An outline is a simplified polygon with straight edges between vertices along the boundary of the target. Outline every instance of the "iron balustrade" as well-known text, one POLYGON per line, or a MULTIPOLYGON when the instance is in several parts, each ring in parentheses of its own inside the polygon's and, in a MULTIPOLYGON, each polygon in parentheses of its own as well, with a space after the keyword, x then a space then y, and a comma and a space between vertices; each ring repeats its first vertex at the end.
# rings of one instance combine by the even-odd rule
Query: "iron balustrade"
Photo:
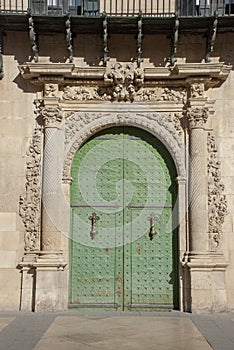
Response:
POLYGON ((234 14, 234 0, 0 0, 0 14, 25 14, 29 11, 32 15, 49 16, 63 16, 69 12, 71 16, 100 16, 104 11, 109 16, 118 17, 122 16, 127 17, 138 16, 140 11, 144 17, 174 17, 176 12, 179 17, 195 17, 212 16, 216 13, 220 16, 225 16, 234 14))

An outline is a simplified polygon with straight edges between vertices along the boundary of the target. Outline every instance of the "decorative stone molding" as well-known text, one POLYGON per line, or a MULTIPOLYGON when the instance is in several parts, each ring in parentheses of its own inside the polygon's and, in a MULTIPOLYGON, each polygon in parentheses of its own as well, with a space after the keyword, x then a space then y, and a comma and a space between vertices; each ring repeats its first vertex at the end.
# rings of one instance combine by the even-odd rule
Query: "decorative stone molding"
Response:
POLYGON ((190 107, 187 111, 187 115, 189 122, 190 128, 201 128, 206 122, 208 118, 209 114, 208 108, 206 107, 190 107))
POLYGON ((177 130, 178 134, 178 135, 182 135, 183 133, 183 129, 181 121, 182 115, 179 113, 168 113, 170 114, 166 115, 167 120, 172 123, 175 129, 177 130))
POLYGON ((143 88, 139 90, 136 94, 135 99, 137 101, 168 101, 179 102, 184 103, 186 100, 186 90, 183 88, 171 88, 153 87, 151 88, 143 88))
POLYGON ((108 127, 122 125, 129 125, 142 128, 156 136, 166 146, 175 162, 177 168, 178 176, 186 177, 184 158, 184 144, 180 132, 175 128, 173 118, 170 116, 165 116, 155 113, 136 113, 138 114, 130 113, 99 113, 77 112, 69 116, 66 121, 65 132, 65 143, 66 147, 65 151, 66 155, 64 161, 63 178, 65 182, 68 178, 70 182, 70 168, 75 154, 81 145, 91 136, 101 130, 108 127))
POLYGON ((62 121, 63 117, 62 111, 60 107, 56 106, 46 106, 42 108, 40 112, 45 124, 45 127, 58 127, 58 124, 62 121))
POLYGON ((26 192, 25 196, 20 196, 19 205, 19 213, 23 221, 26 230, 25 231, 24 239, 25 245, 25 251, 32 251, 40 249, 40 224, 41 190, 40 186, 41 164, 41 127, 38 125, 35 130, 26 155, 26 182, 25 189, 26 187, 26 192))
MULTIPOLYGON (((207 86, 216 86, 226 79, 233 67, 220 62, 216 63, 190 63, 176 64, 173 68, 169 66, 165 67, 145 67, 141 69, 144 74, 144 81, 153 81, 164 80, 164 79, 176 82, 177 78, 179 80, 176 86, 186 86, 186 79, 193 77, 199 78, 197 77, 208 78, 206 80, 207 86)), ((106 67, 77 67, 72 63, 38 63, 28 62, 19 66, 19 69, 22 76, 26 79, 34 79, 34 81, 41 77, 48 76, 56 78, 59 76, 64 78, 64 83, 69 85, 69 80, 71 80, 77 84, 80 84, 79 79, 83 80, 88 79, 103 80, 106 71, 106 67)))
POLYGON ((215 142, 214 136, 210 133, 208 133, 207 141, 208 157, 208 191, 209 223, 209 232, 210 246, 212 251, 220 247, 222 238, 222 224, 224 223, 224 219, 227 214, 227 204, 226 197, 223 193, 224 189, 224 185, 221 180, 220 167, 220 161, 217 160, 217 148, 215 142))
POLYGON ((193 98, 200 98, 204 97, 204 83, 193 83, 195 84, 191 84, 190 91, 190 97, 193 98))
POLYGON ((46 83, 44 89, 44 96, 47 97, 57 97, 58 95, 58 84, 50 83, 46 83))
POLYGON ((134 63, 120 63, 118 62, 111 66, 112 67, 108 67, 104 75, 104 82, 110 84, 112 92, 111 93, 111 100, 118 101, 133 101, 136 93, 142 85, 144 81, 144 72, 141 68, 137 68, 134 63))
POLYGON ((104 93, 103 89, 97 87, 89 86, 90 87, 82 86, 66 86, 63 92, 62 99, 69 101, 75 100, 76 101, 82 101, 103 100, 110 100, 111 97, 108 98, 109 95, 104 93), (103 95, 102 93, 103 90, 103 95))
MULTIPOLYGON (((114 101, 116 100, 112 93, 115 93, 111 87, 102 85, 98 87, 90 86, 66 86, 63 92, 62 99, 69 101, 91 101, 95 100, 100 101, 114 101)), ((130 101, 139 101, 148 102, 152 101, 169 102, 167 101, 185 103, 186 99, 186 90, 183 88, 166 88, 158 87, 146 88, 142 87, 136 92, 131 96, 132 100, 128 95, 130 101)), ((123 99, 124 101, 128 100, 126 95, 123 99)), ((122 99, 117 98, 118 102, 122 99)))

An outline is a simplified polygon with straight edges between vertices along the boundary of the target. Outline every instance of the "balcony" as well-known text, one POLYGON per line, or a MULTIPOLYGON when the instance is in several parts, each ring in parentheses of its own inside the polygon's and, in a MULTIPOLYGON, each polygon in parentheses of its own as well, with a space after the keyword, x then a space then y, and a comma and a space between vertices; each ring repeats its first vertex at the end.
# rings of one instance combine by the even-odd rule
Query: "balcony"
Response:
POLYGON ((139 13, 141 13, 142 19, 142 30, 143 34, 163 34, 170 35, 175 29, 175 22, 178 15, 180 31, 186 33, 191 33, 198 32, 205 35, 212 27, 217 14, 218 18, 218 25, 219 31, 233 30, 234 24, 234 0, 0 0, 0 30, 23 31, 29 31, 29 22, 33 21, 34 28, 39 35, 42 32, 64 32, 66 29, 66 19, 69 13, 71 29, 74 34, 85 33, 103 33, 105 13, 108 24, 108 35, 115 33, 127 34, 132 34, 136 35, 138 29, 139 13))
POLYGON ((177 13, 179 17, 208 17, 212 16, 216 13, 220 16, 229 16, 234 14, 234 0, 150 0, 0 0, 0 14, 9 15, 23 15, 29 12, 34 16, 63 16, 69 13, 73 17, 99 17, 104 12, 111 17, 137 17, 140 11, 144 17, 174 17, 175 13, 177 13))

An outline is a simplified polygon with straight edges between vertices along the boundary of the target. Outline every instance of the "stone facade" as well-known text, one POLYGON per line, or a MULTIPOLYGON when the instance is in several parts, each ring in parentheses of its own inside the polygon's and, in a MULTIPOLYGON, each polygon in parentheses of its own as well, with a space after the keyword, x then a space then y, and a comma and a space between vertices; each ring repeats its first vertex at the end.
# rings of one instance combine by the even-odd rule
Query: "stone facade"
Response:
MULTIPOLYGON (((80 34, 73 39, 73 48, 68 34, 67 47, 62 34, 41 35, 39 52, 31 31, 31 44, 27 37, 28 33, 5 30, 3 57, 3 75, 1 81, 1 154, 2 174, 1 178, 0 279, 0 310, 26 310, 39 311, 66 310, 68 306, 69 236, 71 165, 74 155, 82 144, 97 132, 111 126, 125 125, 141 128, 151 133, 163 143, 170 153, 177 169, 179 230, 180 310, 196 312, 234 311, 234 182, 233 178, 234 164, 232 153, 234 146, 234 124, 233 119, 234 101, 233 92, 234 84, 232 43, 234 34, 221 32, 217 37, 215 48, 209 63, 204 63, 206 49, 202 35, 181 34, 176 53, 177 59, 173 66, 166 62, 170 49, 166 35, 145 35, 142 45, 142 63, 132 60, 136 55, 134 34, 113 34, 109 44, 110 58, 104 66, 100 56, 102 41, 97 34, 80 34)), ((69 35, 69 22, 66 29, 69 35)))

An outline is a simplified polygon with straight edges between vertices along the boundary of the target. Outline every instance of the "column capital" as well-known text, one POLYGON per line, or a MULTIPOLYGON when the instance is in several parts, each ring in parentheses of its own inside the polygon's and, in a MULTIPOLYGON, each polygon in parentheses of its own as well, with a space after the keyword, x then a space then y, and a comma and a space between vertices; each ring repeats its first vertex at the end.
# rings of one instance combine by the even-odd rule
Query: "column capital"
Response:
POLYGON ((205 124, 207 120, 209 115, 209 111, 207 107, 196 106, 193 107, 189 107, 187 111, 187 117, 189 121, 189 123, 190 129, 197 128, 204 128, 204 124, 205 124))
POLYGON ((57 105, 45 105, 41 110, 41 115, 43 119, 45 128, 49 128, 47 127, 54 128, 58 128, 61 121, 62 121, 63 117, 63 112, 61 108, 57 105))

